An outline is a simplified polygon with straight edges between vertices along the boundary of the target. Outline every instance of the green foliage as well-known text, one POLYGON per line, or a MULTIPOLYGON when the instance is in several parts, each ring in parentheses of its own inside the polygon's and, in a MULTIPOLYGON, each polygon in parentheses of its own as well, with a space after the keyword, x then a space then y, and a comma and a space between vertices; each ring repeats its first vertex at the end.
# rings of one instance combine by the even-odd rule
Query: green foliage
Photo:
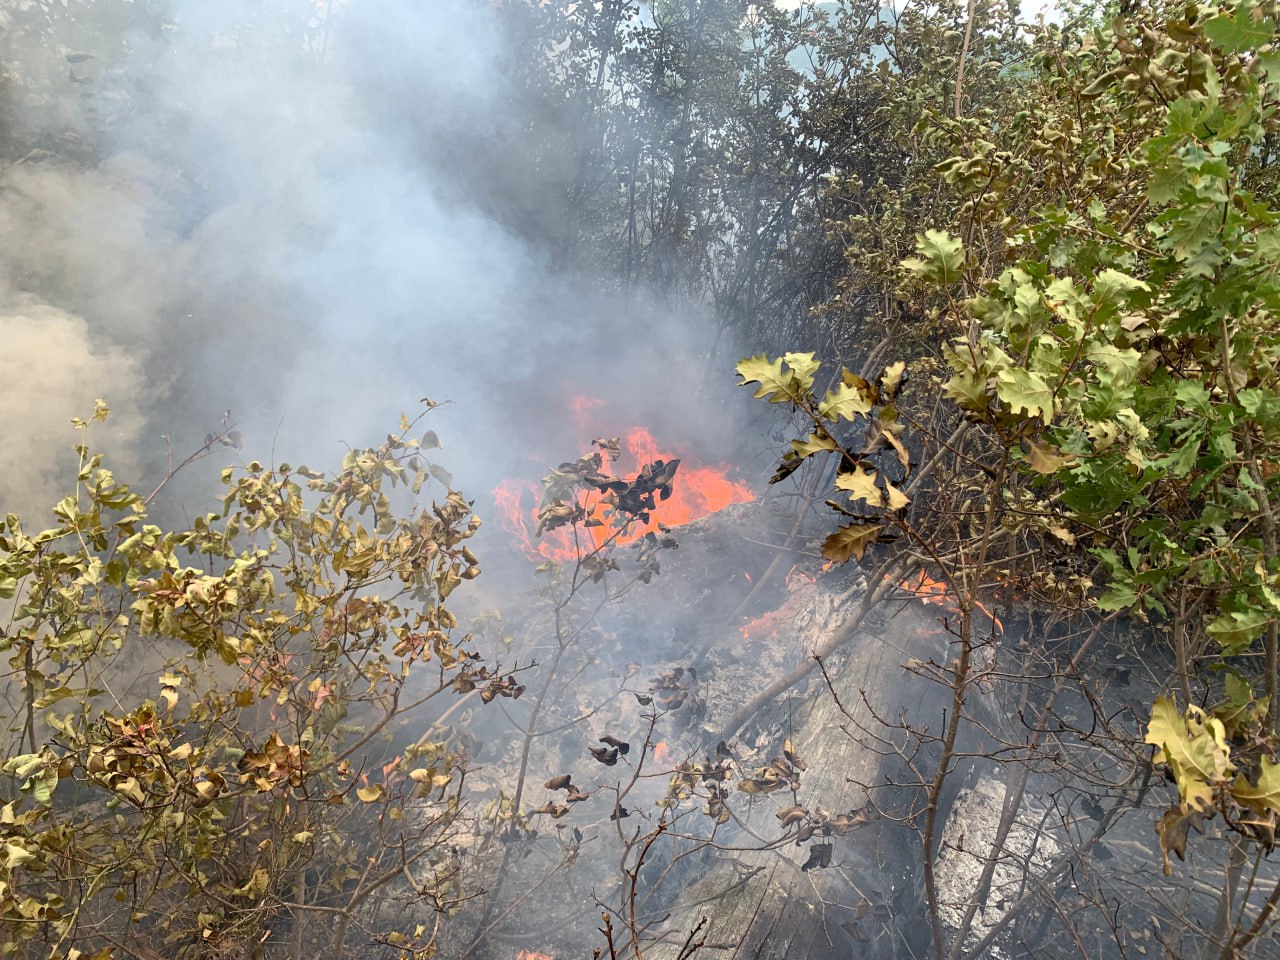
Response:
POLYGON ((902 432, 895 401, 904 379, 905 365, 900 362, 889 365, 874 384, 842 367, 835 385, 820 396, 813 387, 820 365, 813 354, 790 354, 771 361, 764 355, 745 359, 737 364, 742 386, 758 384, 753 397, 775 403, 787 403, 811 421, 814 430, 806 438, 792 440, 770 482, 776 483, 788 477, 816 454, 840 453, 841 465, 833 481, 833 493, 848 495, 842 500, 828 500, 829 507, 856 521, 838 528, 825 542, 821 551, 828 561, 843 564, 854 558, 861 560, 867 549, 881 538, 889 524, 910 504, 910 498, 870 463, 872 457, 887 449, 894 449, 904 477, 910 472, 910 458, 899 437, 902 432), (867 442, 859 452, 832 433, 845 423, 864 425, 867 442))
MULTIPOLYGON (((946 188, 922 175, 921 182, 956 202, 941 202, 896 268, 901 309, 947 331, 938 390, 980 432, 971 461, 950 483, 976 491, 997 480, 1003 531, 1020 538, 1044 536, 1087 552, 1098 566, 1077 580, 1084 597, 1103 614, 1126 613, 1167 627, 1185 690, 1196 680, 1194 657, 1214 649, 1226 662, 1261 647, 1258 699, 1238 675, 1229 674, 1227 703, 1209 712, 1157 699, 1146 737, 1178 786, 1179 799, 1159 825, 1164 852, 1184 853, 1189 829, 1221 811, 1231 829, 1272 848, 1277 814, 1275 713, 1280 613, 1280 544, 1275 523, 1280 472, 1280 212, 1275 203, 1274 140, 1280 129, 1280 53, 1271 48, 1278 22, 1275 2, 1243 1, 1153 10, 1090 26, 1081 38, 1043 29, 1007 111, 940 118, 929 143, 950 148, 933 166, 946 188)), ((830 559, 859 558, 884 527, 911 525, 896 512, 907 504, 857 447, 831 432, 829 415, 798 382, 756 395, 792 404, 813 423, 814 433, 784 454, 775 481, 817 454, 835 451, 843 456, 835 486, 848 499, 830 504, 855 520, 828 540, 830 559)), ((877 397, 862 393, 854 416, 897 423, 897 410, 876 411, 877 397)), ((883 247, 894 226, 862 221, 864 247, 883 247)), ((994 541, 970 524, 957 536, 985 545, 994 541)), ((760 357, 738 370, 751 383, 760 357)), ((857 378, 845 371, 839 380, 854 395, 857 378)))
POLYGON ((480 571, 467 543, 480 525, 463 496, 448 490, 427 511, 405 510, 407 491, 421 489, 432 472, 407 421, 379 447, 350 451, 336 476, 284 464, 223 471, 222 510, 170 531, 149 522, 147 502, 114 477, 90 447, 85 422, 75 489, 54 507, 56 525, 33 533, 13 514, 0 525, 0 581, 13 602, 0 636, 15 678, 10 692, 23 706, 7 733, 0 791, 0 910, 7 932, 0 954, 24 954, 28 941, 87 953, 112 942, 135 942, 167 956, 193 942, 212 950, 259 941, 271 932, 296 896, 349 911, 330 944, 337 950, 361 901, 412 864, 422 895, 443 906, 462 894, 446 842, 461 808, 460 755, 443 741, 424 739, 386 755, 386 739, 414 709, 439 695, 481 690, 485 700, 519 695, 520 688, 450 636, 457 623, 444 601, 457 586, 480 571))
POLYGON ((994 279, 967 307, 979 334, 952 342, 945 354, 953 373, 944 390, 974 419, 1028 444, 1027 466, 1055 483, 1071 517, 1095 528, 1092 544, 1111 581, 1102 608, 1165 611, 1188 588, 1204 594, 1215 613, 1204 628, 1227 655, 1240 654, 1276 621, 1277 563, 1272 504, 1280 405, 1276 378, 1280 263, 1274 239, 1280 211, 1248 188, 1249 157, 1275 122, 1279 62, 1267 49, 1243 61, 1235 55, 1271 36, 1271 7, 1241 4, 1194 23, 1180 22, 1141 33, 1142 64, 1132 64, 1136 36, 1122 21, 1099 33, 1091 68, 1103 71, 1089 89, 1099 114, 1116 123, 1137 115, 1146 139, 1133 139, 1108 161, 1146 195, 1136 212, 1108 190, 1069 206, 1040 208, 1013 239, 1026 258, 994 279), (1114 63, 1145 72, 1137 82, 1114 63), (1124 504, 1129 513, 1118 526, 1113 515, 1124 504), (1167 106, 1146 97, 1158 89, 1167 106), (1197 72, 1178 74, 1193 62, 1197 72))
MULTIPOLYGON (((1026 502, 1096 557, 1106 585, 1092 596, 1099 610, 1170 619, 1180 664, 1207 637, 1225 658, 1240 656, 1262 640, 1266 696, 1257 702, 1237 691, 1223 712, 1178 711, 1167 697, 1156 701, 1146 738, 1179 787, 1179 800, 1159 828, 1165 853, 1185 851, 1187 829, 1222 809, 1233 829, 1274 844, 1274 727, 1276 623, 1280 615, 1280 567, 1275 522, 1280 430, 1280 257, 1275 239, 1280 214, 1255 165, 1277 127, 1280 57, 1269 45, 1277 28, 1275 3, 1240 2, 1161 20, 1157 14, 1094 29, 1089 43, 1044 55, 1039 99, 1020 122, 1005 162, 1039 170, 1052 157, 1051 194, 1016 218, 967 168, 984 151, 972 145, 938 170, 989 207, 981 222, 1007 229, 1013 263, 988 278, 972 268, 965 278, 978 295, 947 307, 967 333, 943 348, 950 373, 943 392, 1023 465, 1037 499, 1026 502), (1108 144, 1104 162, 1094 144, 1108 144)), ((921 238, 918 257, 903 264, 905 283, 947 288, 956 282, 947 265, 963 257, 953 236, 936 232, 921 238)))

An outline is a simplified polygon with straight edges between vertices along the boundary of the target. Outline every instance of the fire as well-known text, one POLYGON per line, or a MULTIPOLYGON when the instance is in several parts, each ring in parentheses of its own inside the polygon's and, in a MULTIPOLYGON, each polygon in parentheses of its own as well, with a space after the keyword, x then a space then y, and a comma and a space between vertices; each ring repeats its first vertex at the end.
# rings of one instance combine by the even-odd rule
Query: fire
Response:
MULTIPOLYGON (((623 457, 615 464, 604 463, 602 472, 621 477, 634 476, 642 466, 657 461, 681 460, 669 499, 659 501, 647 524, 634 523, 616 542, 629 543, 663 527, 678 526, 716 512, 732 504, 754 500, 748 485, 730 478, 731 467, 705 465, 683 453, 665 450, 645 427, 635 427, 622 440, 623 457)), ((614 531, 605 521, 607 508, 599 493, 582 491, 580 502, 589 517, 600 524, 583 527, 561 527, 534 541, 540 494, 536 484, 507 479, 492 492, 500 526, 514 538, 517 545, 531 559, 569 563, 603 544, 614 531)), ((584 426, 587 413, 601 402, 578 398, 570 405, 574 418, 584 426)))
POLYGON ((797 583, 807 583, 811 584, 816 583, 817 577, 806 573, 798 569, 798 564, 793 564, 785 578, 785 584, 788 591, 792 591, 795 587, 797 583))
POLYGON ((517 955, 516 960, 555 960, 552 956, 538 952, 523 950, 522 948, 517 955))
POLYGON ((793 621, 793 612, 783 607, 768 612, 740 626, 739 630, 741 635, 744 639, 773 640, 781 636, 783 632, 793 621))
MULTIPOLYGON (((952 612, 958 612, 958 606, 946 583, 932 578, 923 569, 917 577, 910 577, 900 583, 900 588, 914 595, 924 603, 943 607, 952 612)), ((994 615, 986 605, 978 600, 976 607, 990 618, 997 632, 1003 633, 1003 625, 999 618, 994 615)))
POLYGON ((904 580, 900 586, 904 589, 914 594, 924 602, 931 605, 942 606, 952 609, 957 609, 954 603, 950 598, 950 590, 946 583, 932 578, 922 569, 917 582, 912 583, 910 578, 904 580))
POLYGON ((591 398, 583 396, 576 396, 569 403, 571 417, 580 436, 586 436, 589 432, 589 415, 591 410, 600 408, 604 405, 604 401, 597 398, 591 398))
POLYGON ((654 745, 653 755, 655 763, 661 766, 669 766, 673 761, 673 757, 671 749, 666 743, 660 741, 654 745))

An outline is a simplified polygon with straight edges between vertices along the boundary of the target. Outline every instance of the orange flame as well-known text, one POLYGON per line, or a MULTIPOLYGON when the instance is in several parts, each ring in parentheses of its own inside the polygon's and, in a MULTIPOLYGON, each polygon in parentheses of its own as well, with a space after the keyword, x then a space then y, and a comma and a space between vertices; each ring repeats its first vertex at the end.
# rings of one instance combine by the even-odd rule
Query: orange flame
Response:
MULTIPOLYGON (((946 583, 932 578, 923 569, 917 578, 910 577, 900 583, 900 588, 914 595, 926 604, 942 607, 954 613, 959 613, 959 608, 946 583)), ((1003 624, 983 602, 977 601, 976 607, 990 618, 996 631, 1003 634, 1003 624)))
POLYGON ((793 621, 794 612, 783 608, 779 608, 768 612, 740 626, 739 630, 743 639, 774 640, 781 636, 783 632, 793 621))
POLYGON ((798 582, 811 583, 816 583, 817 577, 806 573, 798 569, 798 564, 793 564, 785 578, 785 584, 788 591, 792 591, 798 582))
MULTIPOLYGON (((727 465, 708 466, 680 453, 663 450, 647 428, 635 427, 622 440, 624 455, 620 463, 629 463, 631 477, 643 466, 658 460, 681 459, 669 499, 658 502, 647 523, 634 523, 616 541, 621 544, 634 541, 662 527, 674 527, 714 513, 732 504, 751 501, 755 498, 747 484, 729 478, 731 470, 727 465)), ((606 521, 607 506, 598 493, 587 491, 580 492, 580 502, 588 517, 600 524, 586 527, 561 527, 547 533, 535 542, 539 493, 536 484, 507 479, 494 489, 493 495, 500 526, 514 538, 517 545, 531 559, 569 563, 602 545, 614 531, 606 521)), ((601 402, 577 397, 570 406, 575 418, 582 417, 601 402)), ((609 474, 611 465, 605 463, 601 471, 609 474)))
POLYGON ((553 956, 533 951, 528 951, 521 949, 517 955, 516 960, 554 960, 553 956))
POLYGON ((666 742, 659 742, 655 744, 653 751, 653 756, 655 763, 662 766, 666 766, 671 764, 673 760, 672 752, 666 742))

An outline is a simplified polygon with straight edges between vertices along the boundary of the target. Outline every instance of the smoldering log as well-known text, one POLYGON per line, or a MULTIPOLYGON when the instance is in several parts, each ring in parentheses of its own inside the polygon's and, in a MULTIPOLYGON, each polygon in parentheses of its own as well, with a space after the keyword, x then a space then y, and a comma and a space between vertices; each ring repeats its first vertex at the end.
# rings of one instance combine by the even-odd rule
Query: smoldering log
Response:
MULTIPOLYGON (((708 856, 709 871, 681 895, 664 927, 672 936, 646 953, 657 960, 675 960, 685 932, 706 916, 709 922, 700 936, 712 955, 730 960, 816 960, 844 954, 855 942, 878 941, 906 955, 922 953, 927 941, 919 867, 921 860, 918 834, 891 819, 911 814, 919 791, 883 786, 909 779, 894 744, 908 748, 906 733, 881 730, 886 742, 872 743, 866 731, 905 717, 920 725, 937 725, 950 693, 902 668, 906 661, 936 659, 946 650, 938 628, 907 613, 897 620, 868 623, 851 634, 828 666, 834 697, 819 672, 809 682, 802 709, 793 715, 795 752, 805 761, 798 801, 809 810, 866 812, 870 819, 837 838, 816 833, 804 843, 791 843, 777 849, 708 856)), ((810 619, 806 639, 818 644, 847 629, 857 602, 840 602, 818 587, 808 597, 810 619)), ((781 833, 772 806, 761 805, 750 816, 749 825, 768 840, 781 833)), ((964 778, 963 770, 945 800, 948 807, 964 778)))

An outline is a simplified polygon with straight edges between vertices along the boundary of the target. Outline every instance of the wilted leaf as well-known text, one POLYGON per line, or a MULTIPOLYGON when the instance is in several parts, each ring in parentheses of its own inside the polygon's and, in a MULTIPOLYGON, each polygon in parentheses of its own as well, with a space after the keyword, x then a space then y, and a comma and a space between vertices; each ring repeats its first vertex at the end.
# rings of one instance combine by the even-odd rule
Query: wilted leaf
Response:
POLYGON ((1069 546, 1074 546, 1077 540, 1076 536, 1067 528, 1058 524, 1050 524, 1046 527, 1049 533, 1069 546))
POLYGON ((1238 775, 1230 789, 1231 794, 1241 806, 1263 815, 1269 812, 1280 814, 1280 765, 1263 756, 1260 762, 1260 770, 1256 784, 1250 784, 1243 774, 1238 775))
POLYGON ((911 466, 910 457, 908 452, 900 440, 890 430, 883 430, 881 434, 886 442, 892 446, 897 454, 899 461, 905 470, 909 471, 911 466))
POLYGON ((864 808, 848 813, 844 813, 832 816, 824 814, 821 818, 821 825, 832 834, 839 836, 843 836, 855 826, 871 822, 872 816, 868 809, 864 808))
POLYGON ((892 400, 906 380, 906 364, 902 360, 886 366, 882 374, 880 380, 881 395, 884 400, 892 400))
POLYGON ((834 563, 845 564, 851 557, 861 561, 868 546, 875 542, 884 528, 882 524, 851 524, 839 528, 825 540, 821 551, 824 558, 834 563))
POLYGON ((616 765, 619 753, 618 749, 607 747, 589 747, 589 750, 594 758, 602 764, 611 766, 616 765))
POLYGON ((11 870, 25 863, 35 859, 36 855, 18 844, 7 842, 3 846, 4 859, 3 864, 5 868, 11 870))
POLYGON ((861 463, 855 463, 853 471, 838 473, 835 479, 835 488, 849 493, 852 500, 857 501, 864 501, 875 508, 882 505, 883 495, 881 490, 876 484, 877 475, 875 471, 867 468, 861 463))
POLYGON ((818 869, 830 867, 834 845, 830 843, 815 843, 809 849, 809 856, 801 868, 802 872, 806 872, 811 869, 818 869))
POLYGON ((889 509, 895 511, 901 510, 910 504, 911 500, 906 494, 893 485, 886 482, 885 486, 886 504, 889 509))
POLYGON ((1154 762, 1167 764, 1178 788, 1183 809, 1211 809, 1214 804, 1214 788, 1225 781, 1234 770, 1223 724, 1216 717, 1206 716, 1197 706, 1189 706, 1185 715, 1179 712, 1175 703, 1162 695, 1154 703, 1144 742, 1158 747, 1154 762))
POLYGON ((788 785, 788 781, 782 778, 772 779, 751 778, 740 780, 737 789, 741 792, 751 795, 760 794, 766 794, 782 788, 788 785))
POLYGON ((1203 823, 1206 817, 1205 812, 1197 810, 1185 811, 1179 804, 1175 804, 1168 809, 1155 828, 1158 835, 1163 859, 1163 871, 1165 876, 1172 875, 1172 867, 1169 858, 1169 852, 1176 854, 1180 860, 1184 860, 1189 828, 1193 828, 1198 832, 1203 833, 1203 823))
POLYGON ((785 759, 796 769, 802 771, 807 769, 806 765, 795 750, 792 740, 788 737, 784 741, 783 751, 785 759))
POLYGON ((1037 473, 1047 475, 1055 473, 1075 459, 1073 454, 1062 454, 1058 448, 1050 444, 1039 442, 1035 440, 1026 440, 1026 461, 1030 468, 1037 473))
POLYGON ((261 899, 270 887, 270 873, 265 868, 257 868, 253 872, 249 880, 242 886, 233 891, 233 895, 253 899, 261 899))
POLYGON ((871 937, 863 931, 858 923, 849 921, 842 921, 840 927, 854 940, 860 943, 866 943, 871 942, 871 937))
POLYGON ((382 784, 374 784, 367 786, 358 788, 356 791, 358 797, 362 802, 371 803, 379 801, 383 799, 385 795, 385 791, 382 784))
POLYGON ((430 464, 429 469, 430 475, 447 488, 452 488, 453 482, 453 476, 449 471, 437 464, 430 464))
POLYGON ((794 824, 802 821, 806 818, 808 811, 803 807, 796 805, 780 810, 775 814, 784 829, 794 824))

